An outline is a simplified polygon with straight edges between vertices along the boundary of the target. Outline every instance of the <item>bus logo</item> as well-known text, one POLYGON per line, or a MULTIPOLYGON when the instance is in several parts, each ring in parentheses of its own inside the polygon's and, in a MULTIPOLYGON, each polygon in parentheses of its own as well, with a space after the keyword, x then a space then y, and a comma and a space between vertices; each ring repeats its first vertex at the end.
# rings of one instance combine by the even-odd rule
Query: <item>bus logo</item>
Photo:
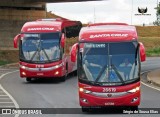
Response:
POLYGON ((40 71, 43 69, 39 68, 39 72, 40 71))
POLYGON ((147 7, 145 8, 139 8, 138 6, 138 12, 143 14, 146 13, 147 13, 147 7))
POLYGON ((112 94, 109 93, 105 96, 109 97, 112 97, 112 94))

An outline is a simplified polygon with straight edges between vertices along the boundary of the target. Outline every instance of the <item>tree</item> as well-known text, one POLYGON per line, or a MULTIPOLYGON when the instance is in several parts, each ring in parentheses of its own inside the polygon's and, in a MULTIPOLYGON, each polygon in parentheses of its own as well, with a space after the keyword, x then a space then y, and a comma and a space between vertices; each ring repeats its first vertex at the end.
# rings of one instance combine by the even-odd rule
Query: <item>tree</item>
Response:
POLYGON ((156 12, 157 20, 154 22, 152 23, 155 25, 160 26, 160 1, 158 5, 157 3, 157 7, 155 9, 158 11, 156 12))

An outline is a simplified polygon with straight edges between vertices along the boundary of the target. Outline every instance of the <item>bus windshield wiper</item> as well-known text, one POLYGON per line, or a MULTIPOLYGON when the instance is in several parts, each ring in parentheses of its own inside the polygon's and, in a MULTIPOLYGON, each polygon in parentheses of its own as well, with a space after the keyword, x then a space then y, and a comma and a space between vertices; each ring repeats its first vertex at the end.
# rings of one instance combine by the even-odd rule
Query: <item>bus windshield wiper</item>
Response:
POLYGON ((42 50, 47 58, 48 60, 49 62, 50 60, 45 50, 44 49, 43 47, 42 50))
POLYGON ((111 64, 111 68, 113 68, 113 69, 122 83, 125 84, 125 83, 122 77, 118 71, 114 64, 111 64))
POLYGON ((37 53, 38 51, 38 47, 37 49, 34 53, 30 60, 31 62, 37 53))
POLYGON ((102 74, 106 68, 107 66, 107 64, 106 64, 99 73, 94 83, 95 85, 97 83, 100 78, 101 78, 102 74))

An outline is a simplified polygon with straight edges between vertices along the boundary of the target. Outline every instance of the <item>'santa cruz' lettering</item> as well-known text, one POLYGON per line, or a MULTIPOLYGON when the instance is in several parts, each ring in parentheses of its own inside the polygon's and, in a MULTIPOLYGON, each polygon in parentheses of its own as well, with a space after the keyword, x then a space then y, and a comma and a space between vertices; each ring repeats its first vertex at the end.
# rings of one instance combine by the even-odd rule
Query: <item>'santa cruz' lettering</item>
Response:
POLYGON ((30 31, 41 30, 54 30, 54 28, 42 27, 44 28, 29 28, 26 30, 30 31))
POLYGON ((116 33, 118 34, 100 34, 90 35, 90 38, 95 38, 108 37, 127 37, 129 35, 127 34, 120 34, 116 33))

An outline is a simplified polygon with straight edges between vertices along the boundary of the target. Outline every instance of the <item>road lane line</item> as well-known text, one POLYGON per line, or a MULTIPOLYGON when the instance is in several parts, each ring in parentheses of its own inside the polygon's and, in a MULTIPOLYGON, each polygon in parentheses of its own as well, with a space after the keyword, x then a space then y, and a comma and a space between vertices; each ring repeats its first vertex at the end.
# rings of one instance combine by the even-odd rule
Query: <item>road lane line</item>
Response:
POLYGON ((150 88, 160 91, 160 89, 158 88, 153 87, 149 85, 148 85, 141 81, 142 84, 150 88))
POLYGON ((14 103, 12 102, 0 102, 0 104, 3 103, 14 103))
MULTIPOLYGON (((15 108, 15 106, 0 106, 0 108, 15 108)), ((15 117, 17 117, 16 115, 15 117)))
MULTIPOLYGON (((158 88, 153 87, 147 84, 142 81, 141 82, 142 84, 150 88, 154 89, 158 91, 160 91, 160 89, 158 88)), ((145 71, 140 74, 143 75, 143 74, 151 71, 153 70, 147 70, 149 71, 145 71)))
POLYGON ((0 97, 3 97, 8 95, 0 95, 0 97))
MULTIPOLYGON (((1 84, 0 85, 0 89, 1 89, 8 95, 6 96, 10 96, 9 97, 13 102, 16 108, 19 108, 19 106, 15 99, 3 88, 1 84)), ((8 72, 6 73, 1 75, 0 78, 0 80, 5 76, 12 73, 17 72, 19 70, 14 70, 16 71, 8 72)), ((19 114, 16 114, 15 117, 19 117, 19 114)))
POLYGON ((1 100, 6 99, 11 99, 9 98, 0 98, 0 100, 3 99, 1 100))

